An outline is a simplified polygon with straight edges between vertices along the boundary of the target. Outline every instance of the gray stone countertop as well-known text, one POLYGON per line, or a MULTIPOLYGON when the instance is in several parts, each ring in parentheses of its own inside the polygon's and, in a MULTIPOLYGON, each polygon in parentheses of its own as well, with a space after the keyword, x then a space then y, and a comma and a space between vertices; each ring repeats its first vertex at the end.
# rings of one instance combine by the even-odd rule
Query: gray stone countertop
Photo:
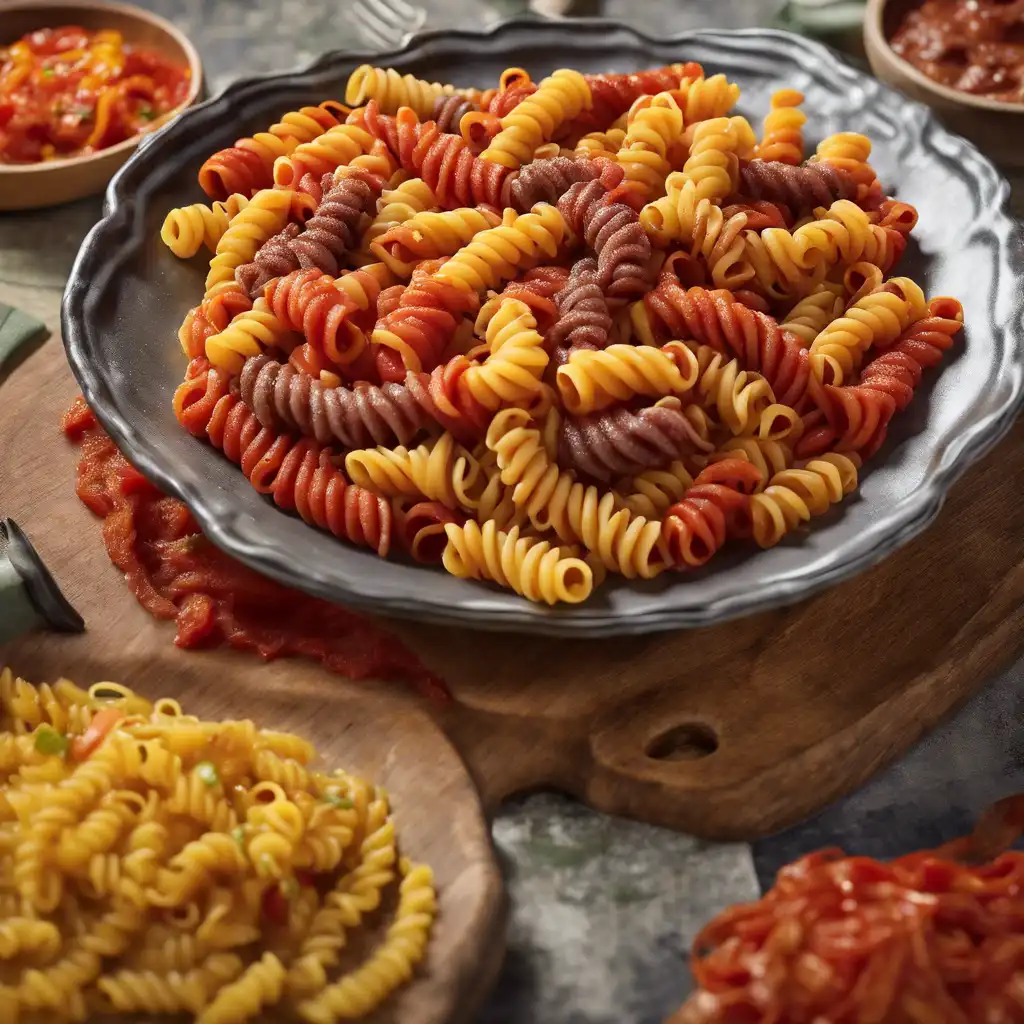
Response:
MULTIPOLYGON (((512 801, 499 811, 492 830, 508 884, 512 904, 507 959, 495 992, 478 1016, 478 1024, 658 1024, 680 1004, 690 986, 684 958, 698 926, 728 904, 755 898, 781 864, 821 845, 842 845, 851 850, 885 857, 955 836, 989 803, 1022 787, 1024 763, 1019 735, 1024 687, 1024 661, 981 693, 950 722, 862 790, 787 833, 755 844, 709 844, 663 830, 598 814, 560 796, 540 794, 512 801)), ((240 75, 286 69, 307 62, 324 50, 360 43, 349 19, 350 0, 143 0, 142 4, 170 18, 196 42, 206 65, 208 89, 215 92, 240 75)), ((60 293, 79 243, 101 211, 98 198, 39 213, 0 216, 0 298, 41 317, 56 333, 60 293)), ((713 25, 765 24, 778 5, 748 1, 592 0, 585 12, 626 16, 642 28, 658 31, 713 25)), ((433 27, 486 22, 521 12, 526 4, 510 0, 473 4, 466 0, 437 0, 427 5, 433 27)))

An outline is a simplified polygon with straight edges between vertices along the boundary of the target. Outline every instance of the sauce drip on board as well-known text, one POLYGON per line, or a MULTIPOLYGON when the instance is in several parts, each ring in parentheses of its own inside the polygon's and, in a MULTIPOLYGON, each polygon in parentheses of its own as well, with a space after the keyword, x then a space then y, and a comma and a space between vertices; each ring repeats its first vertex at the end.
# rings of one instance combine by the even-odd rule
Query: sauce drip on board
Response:
POLYGON ((995 100, 1024 103, 1024 0, 927 0, 921 7, 911 11, 891 40, 892 50, 938 83, 961 91, 995 100))
POLYGON ((95 153, 160 125, 163 119, 187 99, 191 70, 173 63, 154 50, 126 44, 120 33, 109 29, 93 32, 74 26, 40 29, 0 49, 0 163, 32 163, 95 153))
POLYGON ((185 648, 208 648, 224 645, 255 652, 265 659, 296 655, 319 659, 328 670, 356 680, 372 677, 406 682, 424 696, 443 701, 451 699, 447 688, 396 637, 370 620, 340 606, 305 595, 260 575, 220 551, 204 537, 184 503, 163 495, 130 465, 98 423, 83 398, 77 398, 62 420, 66 436, 82 445, 76 489, 81 500, 103 520, 103 537, 111 560, 123 573, 136 599, 155 617, 177 622, 176 645, 185 648))

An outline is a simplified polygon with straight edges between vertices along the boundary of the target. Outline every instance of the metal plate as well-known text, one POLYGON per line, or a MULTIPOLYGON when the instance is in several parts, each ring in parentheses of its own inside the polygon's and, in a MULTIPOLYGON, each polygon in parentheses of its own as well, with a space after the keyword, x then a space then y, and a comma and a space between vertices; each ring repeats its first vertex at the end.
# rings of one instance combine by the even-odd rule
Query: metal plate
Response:
POLYGON ((853 69, 825 47, 785 33, 762 30, 688 33, 665 41, 649 39, 623 26, 595 21, 552 22, 516 21, 484 34, 449 32, 421 35, 401 51, 388 54, 328 54, 301 72, 240 81, 145 143, 108 189, 105 216, 84 241, 63 299, 62 327, 69 360, 90 404, 126 455, 161 488, 185 501, 213 542, 261 572, 328 599, 389 614, 484 628, 579 636, 602 636, 706 625, 802 599, 876 563, 932 523, 951 484, 1007 431, 1021 405, 1024 382, 1024 241, 1006 211, 1009 186, 973 146, 943 129, 928 110, 853 69), (809 142, 839 130, 864 132, 876 143, 872 161, 888 190, 918 207, 921 221, 898 271, 919 280, 929 297, 948 293, 963 300, 968 330, 939 371, 929 371, 911 407, 893 423, 887 444, 865 469, 859 493, 813 523, 813 528, 764 553, 735 545, 700 572, 635 583, 612 577, 586 605, 548 610, 492 586, 454 579, 442 571, 389 561, 343 544, 280 511, 246 484, 235 467, 177 426, 169 400, 185 369, 175 330, 202 291, 203 261, 177 261, 157 237, 166 210, 204 198, 194 177, 208 154, 270 123, 286 110, 341 94, 350 71, 365 60, 457 84, 490 84, 506 66, 519 65, 539 76, 561 65, 588 71, 625 71, 696 59, 711 73, 724 72, 744 89, 738 110, 759 124, 774 90, 785 85, 805 92, 809 142))

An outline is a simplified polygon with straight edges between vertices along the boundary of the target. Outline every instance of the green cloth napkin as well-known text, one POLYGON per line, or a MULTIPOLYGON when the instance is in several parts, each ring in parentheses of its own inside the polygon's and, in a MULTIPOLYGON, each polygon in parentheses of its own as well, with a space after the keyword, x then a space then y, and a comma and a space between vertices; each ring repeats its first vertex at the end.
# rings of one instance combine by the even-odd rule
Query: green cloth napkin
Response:
POLYGON ((4 364, 23 346, 40 339, 48 332, 44 323, 36 318, 20 310, 0 302, 0 371, 4 369, 4 364))

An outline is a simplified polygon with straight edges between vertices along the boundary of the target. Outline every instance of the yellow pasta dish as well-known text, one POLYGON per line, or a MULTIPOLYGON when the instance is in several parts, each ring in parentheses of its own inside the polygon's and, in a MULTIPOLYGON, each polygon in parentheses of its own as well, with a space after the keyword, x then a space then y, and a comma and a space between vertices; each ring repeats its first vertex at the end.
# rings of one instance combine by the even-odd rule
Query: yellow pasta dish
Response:
POLYGON ((35 1021, 83 1021, 99 1015, 179 1014, 203 1024, 240 1024, 264 1014, 318 1024, 365 1017, 409 979, 426 948, 437 906, 431 871, 399 856, 387 795, 379 787, 343 772, 313 770, 314 747, 299 736, 260 729, 251 721, 208 722, 187 713, 171 698, 151 702, 118 684, 103 682, 85 690, 66 680, 34 686, 5 670, 0 675, 0 760, 4 773, 0 819, 0 1018, 7 1024, 35 1021), (361 964, 349 965, 342 955, 353 933, 368 924, 391 886, 398 885, 397 909, 383 939, 361 964))

